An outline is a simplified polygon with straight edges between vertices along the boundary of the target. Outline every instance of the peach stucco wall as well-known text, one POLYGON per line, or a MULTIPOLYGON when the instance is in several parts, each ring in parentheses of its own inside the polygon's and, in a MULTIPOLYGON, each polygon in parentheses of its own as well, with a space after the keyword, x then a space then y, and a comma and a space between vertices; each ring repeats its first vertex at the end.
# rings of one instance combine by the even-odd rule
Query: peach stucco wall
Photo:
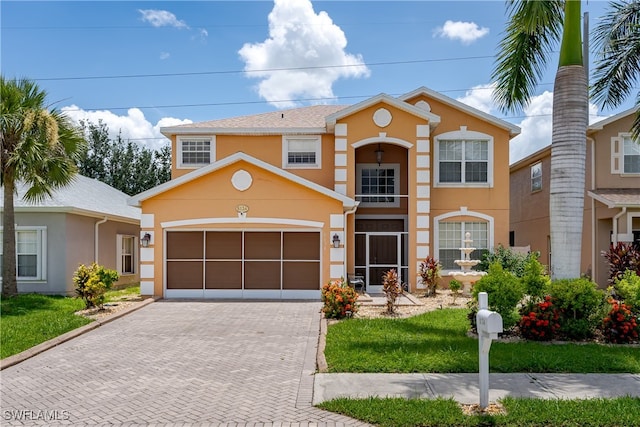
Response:
MULTIPOLYGON (((143 212, 153 212, 154 218, 154 262, 154 294, 158 296, 163 295, 164 274, 163 257, 163 232, 170 228, 162 228, 162 223, 174 221, 200 219, 200 223, 176 226, 170 229, 193 229, 204 230, 240 229, 247 230, 283 229, 299 229, 320 231, 322 246, 321 255, 324 260, 330 260, 331 233, 330 214, 343 215, 342 202, 323 195, 313 190, 283 178, 247 162, 239 161, 151 198, 142 202, 143 212), (253 177, 252 185, 246 191, 238 191, 231 183, 232 175, 239 170, 247 171, 253 177), (252 221, 252 218, 279 218, 286 224, 268 224, 252 221), (238 221, 237 205, 246 205, 249 209, 244 220, 238 221), (316 221, 323 224, 320 228, 311 228, 307 225, 296 224, 295 221, 316 221), (211 224, 206 219, 230 218, 228 222, 211 224)), ((323 261, 322 282, 328 281, 330 277, 330 264, 323 261)))

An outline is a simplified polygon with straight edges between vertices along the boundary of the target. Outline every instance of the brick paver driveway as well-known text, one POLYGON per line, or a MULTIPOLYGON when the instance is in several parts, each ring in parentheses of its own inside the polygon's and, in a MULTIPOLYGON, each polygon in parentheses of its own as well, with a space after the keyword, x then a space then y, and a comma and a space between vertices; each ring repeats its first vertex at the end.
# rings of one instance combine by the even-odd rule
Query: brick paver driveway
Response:
POLYGON ((320 303, 300 302, 211 302, 159 301, 5 370, 0 373, 2 425, 42 424, 95 425, 281 425, 363 425, 351 419, 317 409, 311 406, 319 321, 320 303), (38 422, 23 419, 41 417, 38 422))

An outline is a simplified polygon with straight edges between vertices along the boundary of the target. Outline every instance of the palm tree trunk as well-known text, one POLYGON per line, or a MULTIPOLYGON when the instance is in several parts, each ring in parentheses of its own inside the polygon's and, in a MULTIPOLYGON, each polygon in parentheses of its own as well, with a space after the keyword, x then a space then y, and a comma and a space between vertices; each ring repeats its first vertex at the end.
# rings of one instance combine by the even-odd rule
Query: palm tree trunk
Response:
POLYGON ((550 198, 551 264, 552 278, 556 279, 580 277, 580 267, 582 248, 582 229, 584 209, 586 150, 586 132, 588 124, 588 114, 587 83, 584 67, 580 65, 560 66, 556 75, 553 100, 553 123, 551 157, 550 198))
POLYGON ((13 197, 15 190, 15 183, 11 177, 12 173, 5 168, 4 187, 3 235, 2 276, 2 296, 12 296, 17 295, 16 266, 15 218, 13 197))

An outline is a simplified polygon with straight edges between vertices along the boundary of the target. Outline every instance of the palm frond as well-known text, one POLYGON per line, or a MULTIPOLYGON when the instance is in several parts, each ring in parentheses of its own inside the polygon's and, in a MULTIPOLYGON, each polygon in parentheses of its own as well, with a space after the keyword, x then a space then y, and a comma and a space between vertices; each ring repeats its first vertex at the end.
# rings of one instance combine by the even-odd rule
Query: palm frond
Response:
POLYGON ((509 20, 504 36, 499 45, 499 49, 491 79, 496 82, 496 88, 494 92, 494 99, 504 112, 524 108, 534 93, 535 89, 545 70, 551 52, 562 36, 563 15, 563 0, 549 1, 525 0, 521 1, 510 1, 508 6, 509 20))
POLYGON ((591 95, 596 102, 603 107, 616 107, 625 101, 640 79, 640 1, 618 1, 610 3, 610 10, 602 19, 601 23, 594 29, 594 40, 597 50, 598 57, 593 75, 595 81, 591 88, 591 95))

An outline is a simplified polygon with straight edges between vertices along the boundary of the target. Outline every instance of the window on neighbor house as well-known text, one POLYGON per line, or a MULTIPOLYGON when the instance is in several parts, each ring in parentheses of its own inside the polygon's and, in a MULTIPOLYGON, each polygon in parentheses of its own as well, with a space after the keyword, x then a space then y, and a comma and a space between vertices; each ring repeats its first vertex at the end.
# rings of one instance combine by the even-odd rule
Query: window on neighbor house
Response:
POLYGON ((540 162, 531 166, 531 192, 538 191, 542 189, 542 163, 540 162))
POLYGON ((399 183, 400 179, 399 174, 400 167, 399 164, 391 164, 378 166, 377 164, 358 164, 356 169, 357 175, 357 193, 359 197, 357 199, 361 202, 360 206, 365 207, 399 207, 399 183))
POLYGON ((468 140, 458 139, 456 140, 438 140, 438 148, 439 174, 438 179, 439 183, 461 183, 465 184, 474 183, 489 183, 489 140, 468 140))
MULTIPOLYGON (((46 227, 17 227, 16 232, 16 275, 18 280, 46 280, 46 227)), ((0 247, 0 268, 1 270, 3 260, 2 247, 0 247)), ((0 240, 3 234, 0 230, 0 240)))
POLYGON ((624 136, 623 153, 623 173, 628 173, 635 174, 640 173, 640 142, 634 140, 629 136, 624 136))
POLYGON ((209 137, 204 138, 200 137, 178 137, 178 167, 182 167, 184 168, 205 166, 211 163, 214 159, 213 153, 214 143, 213 139, 209 137))
POLYGON ((136 270, 135 262, 136 262, 135 256, 136 252, 136 237, 127 235, 117 235, 118 257, 117 264, 118 274, 135 274, 136 270))
POLYGON ((288 168, 320 168, 321 150, 321 141, 320 137, 283 137, 283 167, 288 168))
POLYGON ((477 248, 470 254, 470 259, 474 259, 481 260, 484 253, 488 251, 489 233, 487 222, 453 222, 448 221, 439 223, 438 239, 438 256, 444 270, 457 270, 461 268, 453 261, 462 259, 462 253, 460 248, 464 247, 464 240, 466 232, 470 232, 472 241, 471 247, 477 248))

